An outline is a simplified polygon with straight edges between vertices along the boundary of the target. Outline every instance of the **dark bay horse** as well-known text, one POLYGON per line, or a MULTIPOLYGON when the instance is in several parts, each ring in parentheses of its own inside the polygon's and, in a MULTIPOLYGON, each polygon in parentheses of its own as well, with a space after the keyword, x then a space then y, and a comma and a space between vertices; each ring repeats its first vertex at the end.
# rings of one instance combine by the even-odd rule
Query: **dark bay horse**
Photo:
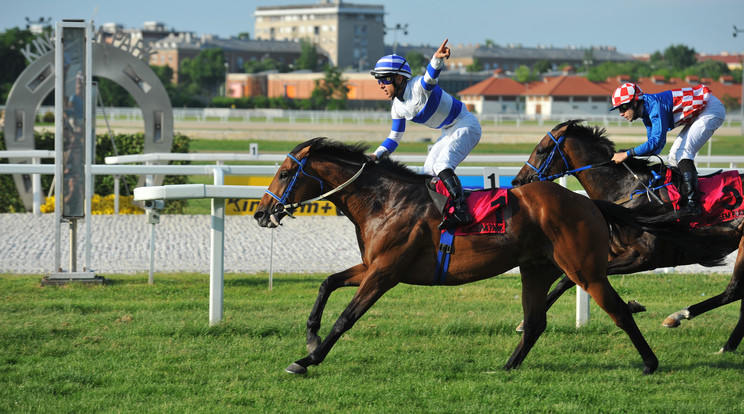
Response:
MULTIPOLYGON (((671 209, 666 187, 652 191, 653 196, 646 194, 646 189, 659 186, 652 183, 654 175, 660 175, 663 164, 654 165, 640 158, 630 158, 621 165, 609 162, 616 147, 608 138, 603 128, 586 126, 579 120, 572 120, 558 125, 540 141, 530 156, 527 164, 522 168, 513 181, 515 186, 535 181, 550 180, 569 174, 574 175, 584 188, 590 198, 620 203, 634 210, 642 210, 649 214, 670 215, 671 209), (631 193, 636 195, 629 201, 631 193)), ((663 326, 678 327, 682 319, 689 319, 716 308, 744 298, 744 242, 743 234, 744 217, 723 223, 689 230, 684 243, 670 243, 670 239, 662 239, 655 234, 643 231, 622 235, 612 234, 611 261, 608 268, 608 274, 627 274, 664 267, 699 263, 708 266, 720 264, 721 260, 730 253, 739 249, 731 281, 722 293, 670 315, 663 321, 663 326)), ((735 351, 744 336, 744 304, 743 300, 738 322, 721 351, 735 351)), ((564 278, 548 296, 548 306, 574 283, 564 278)))
MULTIPOLYGON (((317 137, 294 148, 280 167, 253 216, 261 227, 276 227, 284 217, 301 204, 323 197, 332 202, 355 226, 362 263, 330 276, 322 283, 307 322, 307 356, 293 363, 285 370, 290 373, 305 374, 308 366, 320 364, 344 332, 350 329, 384 293, 398 284, 433 285, 440 234, 437 228, 442 216, 431 199, 427 186, 428 176, 416 174, 403 165, 386 159, 371 164, 362 145, 350 146, 317 137), (322 341, 318 334, 324 309, 330 294, 337 288, 356 285, 357 291, 326 337, 322 341)), ((520 365, 546 327, 546 295, 553 282, 563 273, 589 293, 597 303, 630 338, 643 360, 643 374, 650 374, 658 367, 658 360, 640 332, 627 306, 607 281, 606 274, 609 237, 605 213, 595 203, 556 184, 545 182, 509 191, 503 218, 507 230, 505 234, 490 234, 455 237, 449 270, 444 285, 458 285, 494 277, 519 265, 522 279, 522 301, 525 324, 522 338, 504 368, 513 369, 520 365)))

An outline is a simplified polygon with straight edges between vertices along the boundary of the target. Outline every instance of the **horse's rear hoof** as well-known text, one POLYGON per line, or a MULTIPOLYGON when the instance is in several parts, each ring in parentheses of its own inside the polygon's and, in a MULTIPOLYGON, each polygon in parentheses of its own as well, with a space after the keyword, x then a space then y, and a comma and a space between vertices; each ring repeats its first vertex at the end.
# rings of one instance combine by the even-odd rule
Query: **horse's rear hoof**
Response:
POLYGON ((292 374, 294 374, 303 375, 307 373, 307 369, 304 367, 296 363, 293 363, 285 369, 285 372, 292 374))
POLYGON ((668 317, 662 322, 662 327, 673 328, 679 327, 681 325, 680 321, 674 318, 668 317))

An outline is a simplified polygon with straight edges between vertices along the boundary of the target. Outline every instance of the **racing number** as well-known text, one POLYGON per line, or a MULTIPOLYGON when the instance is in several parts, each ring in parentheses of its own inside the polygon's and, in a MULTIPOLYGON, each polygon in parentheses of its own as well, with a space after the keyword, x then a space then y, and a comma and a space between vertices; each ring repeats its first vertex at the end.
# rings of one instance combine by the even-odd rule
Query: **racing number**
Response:
POLYGON ((502 207, 506 204, 506 200, 505 196, 499 196, 497 199, 491 202, 491 206, 496 208, 495 213, 498 222, 503 222, 503 212, 501 207, 502 207))
POLYGON ((730 204, 724 204, 723 207, 728 210, 734 210, 740 207, 743 201, 742 194, 735 187, 729 186, 724 186, 722 190, 724 196, 733 198, 733 202, 730 204))

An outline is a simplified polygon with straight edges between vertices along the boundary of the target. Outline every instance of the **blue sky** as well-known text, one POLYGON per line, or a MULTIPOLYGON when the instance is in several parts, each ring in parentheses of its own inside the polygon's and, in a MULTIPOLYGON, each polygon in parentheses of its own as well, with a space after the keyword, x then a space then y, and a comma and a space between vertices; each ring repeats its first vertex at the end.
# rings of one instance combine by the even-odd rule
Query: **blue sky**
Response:
MULTIPOLYGON (((499 45, 516 44, 531 47, 542 45, 560 47, 615 46, 619 52, 631 54, 660 52, 672 45, 683 44, 700 52, 716 54, 726 51, 732 53, 744 53, 744 33, 732 37, 734 25, 744 30, 744 0, 626 0, 622 1, 586 0, 532 0, 510 1, 476 0, 429 0, 425 1, 383 0, 354 0, 350 3, 385 5, 385 25, 408 24, 408 35, 397 34, 398 43, 421 44, 437 44, 448 37, 454 53, 458 44, 477 44, 489 38, 499 45)), ((126 27, 141 27, 144 21, 160 21, 169 29, 219 35, 225 37, 247 31, 253 35, 254 12, 257 6, 299 4, 315 4, 318 0, 118 0, 4 0, 0 12, 0 31, 15 27, 25 27, 26 18, 78 19, 93 20, 96 25, 111 22, 121 23, 126 27)), ((393 33, 386 35, 386 44, 393 44, 393 33)))

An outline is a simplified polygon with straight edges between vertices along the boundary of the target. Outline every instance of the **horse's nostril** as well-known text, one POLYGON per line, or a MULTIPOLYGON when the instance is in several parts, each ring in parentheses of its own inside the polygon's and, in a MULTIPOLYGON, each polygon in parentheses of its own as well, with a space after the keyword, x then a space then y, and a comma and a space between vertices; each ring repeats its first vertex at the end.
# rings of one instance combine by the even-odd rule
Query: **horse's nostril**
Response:
POLYGON ((522 184, 521 180, 516 178, 511 181, 511 185, 514 187, 517 187, 522 184))
POLYGON ((265 216, 265 212, 263 211, 256 211, 254 214, 254 218, 255 220, 259 220, 263 218, 265 216))

